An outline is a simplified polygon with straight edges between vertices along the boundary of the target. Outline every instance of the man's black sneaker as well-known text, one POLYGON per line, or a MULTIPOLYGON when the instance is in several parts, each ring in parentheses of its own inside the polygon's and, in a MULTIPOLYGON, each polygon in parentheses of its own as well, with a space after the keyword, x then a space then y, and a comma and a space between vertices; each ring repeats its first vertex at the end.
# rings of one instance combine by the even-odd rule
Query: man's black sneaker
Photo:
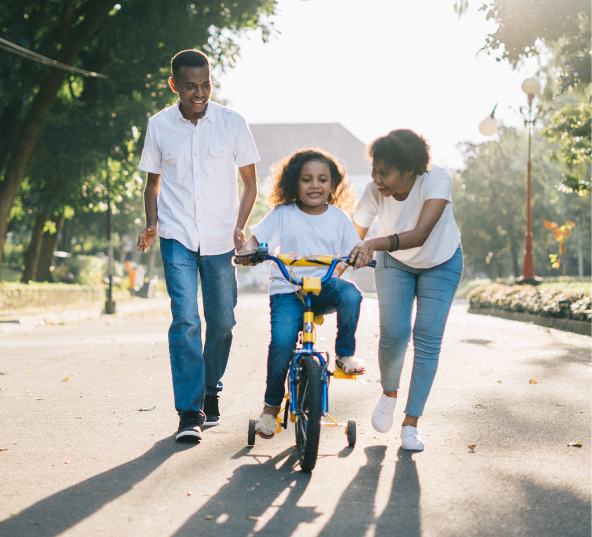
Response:
POLYGON ((201 428, 200 425, 202 418, 201 412, 189 411, 180 414, 180 421, 179 428, 175 436, 175 440, 181 442, 199 443, 202 438, 201 428))
POLYGON ((220 424, 220 413, 218 403, 218 395, 207 395, 206 393, 204 401, 204 412, 206 416, 205 420, 203 424, 204 427, 211 427, 216 426, 220 424))

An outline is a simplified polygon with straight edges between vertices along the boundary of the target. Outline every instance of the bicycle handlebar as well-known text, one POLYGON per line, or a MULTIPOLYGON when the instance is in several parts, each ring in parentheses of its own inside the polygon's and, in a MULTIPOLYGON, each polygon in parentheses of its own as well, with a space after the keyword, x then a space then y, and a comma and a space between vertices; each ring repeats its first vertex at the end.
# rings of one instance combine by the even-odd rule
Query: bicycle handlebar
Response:
MULTIPOLYGON (((302 280, 298 281, 293 278, 286 268, 286 254, 277 255, 268 253, 268 248, 266 244, 262 243, 255 249, 254 253, 246 254, 236 254, 232 260, 251 258, 251 263, 258 264, 266 260, 270 260, 275 262, 286 279, 297 285, 302 285, 302 280)), ((295 255, 292 259, 291 265, 297 265, 299 261, 304 261, 305 266, 328 266, 327 272, 321 279, 321 284, 325 283, 332 275, 336 267, 340 262, 344 262, 349 265, 353 265, 350 260, 349 256, 336 257, 326 256, 315 256, 295 255)), ((374 259, 367 266, 373 268, 377 265, 374 259)))

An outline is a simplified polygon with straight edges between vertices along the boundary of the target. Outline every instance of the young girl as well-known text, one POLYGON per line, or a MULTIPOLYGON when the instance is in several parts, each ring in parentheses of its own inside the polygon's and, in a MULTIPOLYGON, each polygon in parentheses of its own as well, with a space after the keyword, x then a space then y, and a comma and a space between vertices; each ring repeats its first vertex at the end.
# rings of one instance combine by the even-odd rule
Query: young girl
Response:
MULTIPOLYGON (((262 242, 267 243, 270 252, 338 256, 347 255, 361 241, 352 221, 341 208, 350 207, 354 201, 354 195, 343 170, 331 156, 317 149, 311 149, 298 152, 288 158, 275 170, 273 187, 268 202, 274 209, 258 224, 250 228, 253 235, 244 245, 241 254, 249 253, 262 242)), ((291 284, 285 279, 276 265, 272 264, 270 273, 271 341, 269 346, 267 380, 263 411, 255 427, 262 438, 272 438, 277 428, 277 418, 284 395, 284 383, 302 322, 304 306, 291 284)), ((356 286, 350 282, 333 277, 324 284, 320 295, 312 297, 312 305, 316 314, 337 313, 336 366, 351 374, 364 374, 362 363, 354 358, 356 331, 362 297, 356 286)), ((322 277, 327 269, 321 267, 294 267, 294 276, 299 279, 304 275, 322 277)), ((242 264, 249 264, 245 258, 242 264)))

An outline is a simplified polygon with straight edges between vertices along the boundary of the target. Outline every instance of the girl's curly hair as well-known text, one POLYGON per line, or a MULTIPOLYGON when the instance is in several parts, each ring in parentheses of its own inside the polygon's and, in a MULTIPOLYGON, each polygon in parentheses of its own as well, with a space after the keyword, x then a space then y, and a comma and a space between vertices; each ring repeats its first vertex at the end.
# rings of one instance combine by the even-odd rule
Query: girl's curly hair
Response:
POLYGON ((327 153, 315 148, 298 151, 277 164, 273 167, 271 176, 272 180, 271 192, 268 196, 268 203, 273 208, 279 205, 293 203, 299 201, 298 190, 298 182, 303 166, 310 161, 318 161, 324 163, 329 167, 331 178, 331 192, 327 200, 328 203, 349 212, 355 208, 356 196, 343 167, 338 163, 334 157, 327 153))

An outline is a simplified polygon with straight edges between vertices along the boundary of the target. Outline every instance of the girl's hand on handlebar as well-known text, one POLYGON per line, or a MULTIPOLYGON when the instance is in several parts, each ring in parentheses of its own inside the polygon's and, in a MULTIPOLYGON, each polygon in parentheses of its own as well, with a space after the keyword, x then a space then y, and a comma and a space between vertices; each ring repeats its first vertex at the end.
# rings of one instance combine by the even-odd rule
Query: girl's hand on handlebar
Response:
POLYGON ((373 259, 374 248, 371 240, 367 240, 359 242, 350 253, 350 259, 352 263, 354 270, 367 266, 373 259))

